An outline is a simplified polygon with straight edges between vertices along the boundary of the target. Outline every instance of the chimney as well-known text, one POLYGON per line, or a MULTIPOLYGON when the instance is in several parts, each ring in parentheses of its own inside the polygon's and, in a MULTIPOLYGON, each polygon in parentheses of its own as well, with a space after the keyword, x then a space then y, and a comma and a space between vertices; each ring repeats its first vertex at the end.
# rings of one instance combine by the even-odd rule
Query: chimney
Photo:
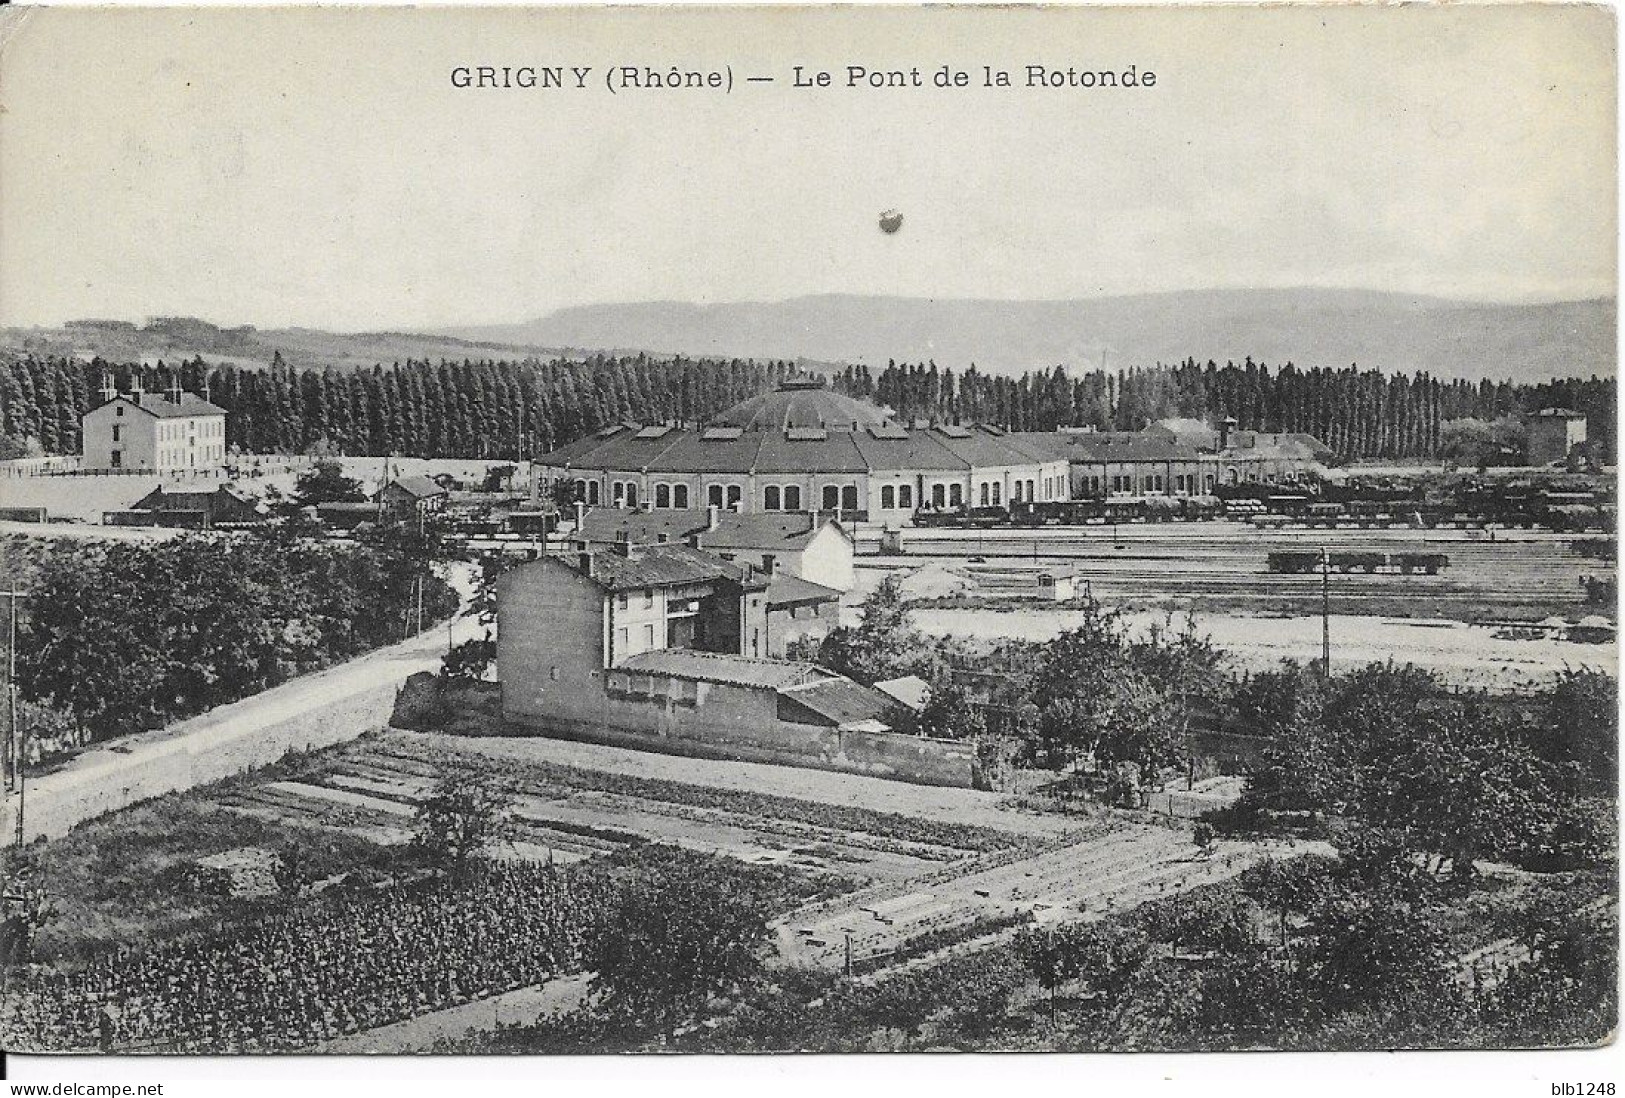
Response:
POLYGON ((593 571, 593 554, 589 551, 583 551, 578 554, 577 560, 578 562, 578 569, 581 574, 590 578, 593 571))
POLYGON ((575 530, 578 534, 582 531, 585 519, 586 509, 586 504, 580 500, 574 501, 575 526, 575 530))
POLYGON ((630 531, 622 528, 617 534, 614 548, 616 553, 623 557, 630 558, 632 554, 632 547, 630 531))
POLYGON ((780 575, 781 569, 781 564, 779 558, 776 554, 763 554, 763 571, 771 578, 776 578, 780 575))
POLYGON ((1227 416, 1221 422, 1219 426, 1219 436, 1218 441, 1220 451, 1228 449, 1231 435, 1237 424, 1235 417, 1227 416))
POLYGON ((720 509, 718 505, 710 503, 707 507, 707 524, 705 528, 705 532, 711 532, 716 530, 719 524, 720 509))
POLYGON ((110 372, 103 370, 101 377, 100 395, 104 403, 112 401, 118 395, 110 372))
POLYGON ((170 383, 166 391, 166 396, 169 402, 176 405, 180 405, 182 392, 178 368, 170 374, 170 383))

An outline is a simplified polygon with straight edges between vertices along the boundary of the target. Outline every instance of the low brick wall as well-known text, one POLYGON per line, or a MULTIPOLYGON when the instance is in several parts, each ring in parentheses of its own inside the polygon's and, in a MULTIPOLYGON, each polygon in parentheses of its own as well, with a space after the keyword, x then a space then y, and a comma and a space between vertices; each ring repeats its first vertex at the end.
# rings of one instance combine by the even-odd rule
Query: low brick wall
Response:
POLYGON ((596 721, 508 713, 504 729, 513 734, 532 734, 696 757, 790 765, 863 774, 922 784, 970 788, 978 786, 974 744, 887 733, 850 732, 778 721, 696 721, 656 724, 648 719, 647 706, 609 701, 605 708, 605 719, 596 721))

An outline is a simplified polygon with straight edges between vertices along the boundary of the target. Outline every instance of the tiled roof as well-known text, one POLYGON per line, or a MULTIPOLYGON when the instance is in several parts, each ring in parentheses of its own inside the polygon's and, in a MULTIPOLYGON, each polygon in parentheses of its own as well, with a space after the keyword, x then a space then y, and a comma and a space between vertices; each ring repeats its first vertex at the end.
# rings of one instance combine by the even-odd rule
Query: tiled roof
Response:
POLYGON ((662 532, 667 535, 670 543, 682 543, 691 534, 701 534, 704 549, 760 549, 770 551, 797 551, 805 548, 825 525, 833 525, 833 519, 821 518, 815 527, 810 514, 802 512, 759 512, 741 513, 719 511, 717 530, 705 531, 709 521, 708 509, 685 509, 638 511, 596 507, 587 512, 582 530, 576 537, 591 544, 614 544, 624 533, 634 545, 656 545, 662 532))
MULTIPOLYGON (((673 586, 727 580, 754 589, 766 588, 766 580, 758 576, 746 579, 744 569, 707 552, 673 544, 635 548, 629 557, 614 550, 600 550, 591 554, 591 579, 609 591, 618 591, 673 586)), ((577 565, 576 557, 558 558, 568 565, 577 565)))
POLYGON ((400 489, 417 498, 422 499, 447 494, 447 490, 433 480, 426 476, 418 475, 408 475, 396 479, 390 482, 390 486, 400 489))
POLYGON ((887 722, 896 705, 892 697, 844 678, 835 677, 809 684, 781 689, 781 695, 824 719, 829 724, 838 728, 869 721, 887 722))
POLYGON ((143 392, 139 394, 120 394, 107 404, 123 400, 162 419, 220 415, 227 414, 225 410, 189 392, 182 392, 179 404, 170 401, 163 393, 143 392))
POLYGON ((742 427, 748 430, 782 431, 788 428, 826 428, 830 430, 849 430, 854 425, 885 423, 891 416, 886 410, 868 402, 826 389, 816 379, 786 382, 776 390, 741 402, 713 417, 713 424, 742 427))
POLYGON ((736 655, 667 648, 648 651, 629 657, 616 665, 617 669, 666 675, 700 681, 724 683, 777 690, 834 677, 811 663, 763 659, 736 655))
POLYGON ((788 574, 782 574, 769 580, 767 590, 767 603, 770 608, 840 601, 841 591, 788 574))
POLYGON ((929 699, 930 687, 926 681, 918 676, 910 675, 875 683, 874 688, 879 691, 916 711, 921 710, 929 699))

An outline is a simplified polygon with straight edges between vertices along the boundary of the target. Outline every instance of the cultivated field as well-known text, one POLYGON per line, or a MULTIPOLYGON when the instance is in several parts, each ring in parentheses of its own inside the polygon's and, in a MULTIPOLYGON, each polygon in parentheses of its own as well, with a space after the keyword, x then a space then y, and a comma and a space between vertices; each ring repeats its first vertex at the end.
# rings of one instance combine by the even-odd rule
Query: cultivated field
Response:
POLYGON ((1248 844, 1226 843, 1214 857, 1199 858, 1186 826, 1169 827, 1111 812, 1087 820, 1013 809, 998 793, 908 785, 869 777, 747 763, 660 756, 617 748, 530 738, 466 738, 390 730, 277 768, 262 780, 244 779, 207 793, 208 807, 300 833, 322 829, 386 846, 408 841, 416 807, 450 766, 468 767, 502 783, 511 805, 498 856, 563 863, 650 841, 797 870, 817 879, 819 900, 774 922, 783 960, 842 966, 849 931, 855 960, 866 967, 886 964, 900 948, 900 959, 999 931, 1020 921, 1086 917, 1220 879, 1250 865, 1258 852, 1248 844))

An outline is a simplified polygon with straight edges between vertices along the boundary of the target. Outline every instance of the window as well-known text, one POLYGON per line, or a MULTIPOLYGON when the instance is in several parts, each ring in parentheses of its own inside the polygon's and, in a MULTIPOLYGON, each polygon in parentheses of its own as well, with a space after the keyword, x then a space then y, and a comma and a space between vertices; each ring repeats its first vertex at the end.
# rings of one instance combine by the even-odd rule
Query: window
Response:
POLYGON ((1022 481, 1018 480, 1014 482, 1012 489, 1012 502, 1015 503, 1021 502, 1023 498, 1023 486, 1022 481))
POLYGON ((710 506, 722 507, 724 503, 724 494, 722 485, 713 484, 708 487, 707 492, 707 501, 710 506))
POLYGON ((556 664, 550 667, 549 675, 550 681, 558 682, 559 678, 559 668, 556 664))
POLYGON ((120 404, 116 406, 115 412, 116 416, 121 417, 124 415, 124 406, 120 404))
POLYGON ((781 509, 781 489, 777 486, 767 486, 764 491, 764 501, 763 505, 765 510, 776 511, 781 509))
POLYGON ((1034 493, 1034 481, 1030 479, 1026 481, 1026 497, 1030 502, 1035 498, 1034 493))
POLYGON ((727 506, 732 509, 738 507, 742 500, 742 486, 734 485, 727 486, 727 506))
POLYGON ((858 509, 858 496, 856 486, 844 486, 841 491, 841 506, 844 510, 855 511, 858 509))
POLYGON ((689 489, 687 485, 680 484, 673 487, 673 506, 679 509, 687 509, 690 504, 689 489))
POLYGON ((645 609, 652 608, 654 601, 653 592, 653 588, 644 588, 642 594, 642 604, 645 609))
POLYGON ((642 643, 644 650, 651 650, 655 647, 654 628, 654 624, 646 624, 643 629, 642 643))
POLYGON ((949 486, 949 502, 952 507, 958 508, 964 506, 964 494, 962 485, 956 483, 949 486))
POLYGON ((838 486, 832 485, 825 485, 822 490, 822 508, 826 510, 837 510, 839 506, 840 491, 838 486))
POLYGON ((617 609, 623 611, 627 610, 629 603, 629 596, 624 593, 617 595, 617 609))
POLYGON ((989 485, 984 482, 980 487, 979 496, 980 506, 985 507, 989 506, 989 498, 990 494, 989 485))
POLYGON ((113 468, 122 468, 122 451, 111 451, 110 460, 110 466, 113 468))
POLYGON ((626 482, 626 506, 631 507, 636 507, 638 498, 638 490, 635 482, 626 482))
POLYGON ((617 648, 620 653, 625 654, 629 647, 629 632, 628 627, 623 626, 618 629, 616 634, 617 648))
POLYGON ((657 508, 666 509, 671 506, 671 490, 668 484, 662 483, 656 485, 655 492, 655 505, 657 508))
POLYGON ((615 481, 612 486, 612 505, 616 507, 623 507, 626 503, 626 485, 620 481, 615 481))
POLYGON ((905 485, 898 486, 898 506, 903 509, 912 509, 913 505, 913 498, 912 485, 905 485))
POLYGON ((881 488, 880 499, 880 504, 881 508, 886 510, 895 509, 896 505, 896 489, 892 486, 888 485, 881 488))
POLYGON ((587 481, 580 479, 573 481, 574 491, 574 499, 586 502, 588 495, 588 490, 587 481))
POLYGON ((594 480, 588 484, 587 501, 590 505, 597 505, 600 501, 600 490, 598 481, 594 480))
POLYGON ((931 493, 932 507, 939 509, 945 507, 945 489, 943 484, 936 484, 932 486, 931 493))
POLYGON ((784 487, 783 502, 784 511, 800 511, 802 507, 801 487, 793 485, 784 487))
POLYGON ((1001 485, 995 482, 991 487, 992 502, 993 506, 1001 506, 1001 485))
POLYGON ((112 428, 112 441, 116 442, 120 441, 120 433, 121 429, 120 425, 114 425, 112 428))

